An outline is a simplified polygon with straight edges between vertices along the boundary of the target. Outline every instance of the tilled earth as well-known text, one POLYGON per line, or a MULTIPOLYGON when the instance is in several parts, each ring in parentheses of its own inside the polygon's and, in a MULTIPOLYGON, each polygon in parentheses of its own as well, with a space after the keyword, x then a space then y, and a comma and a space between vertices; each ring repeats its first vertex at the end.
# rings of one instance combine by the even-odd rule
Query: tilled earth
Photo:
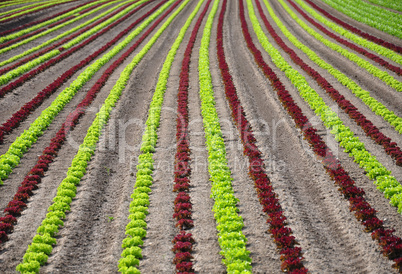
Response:
MULTIPOLYGON (((391 266, 392 262, 382 256, 378 246, 362 228, 348 208, 348 204, 312 152, 291 118, 283 108, 269 82, 256 64, 244 40, 239 19, 239 2, 232 0, 228 2, 224 28, 224 45, 227 59, 241 102, 253 127, 268 170, 268 174, 294 234, 304 251, 305 265, 312 273, 395 273, 391 266)), ((120 255, 134 183, 139 149, 150 102, 165 58, 177 35, 198 1, 190 1, 135 69, 111 117, 71 205, 71 209, 57 237, 57 243, 46 265, 40 269, 42 273, 115 273, 120 255)), ((171 241, 178 231, 173 218, 173 168, 175 151, 177 94, 181 63, 190 32, 188 30, 173 63, 162 109, 157 149, 154 155, 155 169, 147 223, 148 227, 139 268, 143 273, 174 273, 172 245, 171 241)), ((247 161, 227 102, 216 56, 216 16, 212 30, 210 50, 210 64, 217 108, 226 146, 235 194, 240 201, 237 206, 245 224, 243 231, 248 240, 247 248, 251 253, 255 273, 280 273, 280 256, 268 231, 268 226, 251 179, 247 173, 247 161)), ((189 97, 189 126, 192 161, 191 190, 194 226, 191 232, 196 242, 194 250, 194 269, 199 273, 224 273, 213 212, 204 135, 200 105, 198 78, 198 54, 205 18, 196 41, 191 59, 189 97)), ((125 62, 113 74, 96 98, 88 112, 80 121, 52 164, 9 237, 9 241, 0 246, 0 273, 14 273, 45 214, 75 154, 98 110, 123 69, 153 35, 158 27, 125 62)), ((402 236, 402 218, 364 174, 362 170, 336 143, 283 73, 276 68, 252 31, 253 39, 263 54, 265 60, 277 74, 303 111, 312 121, 325 141, 332 144, 339 159, 359 187, 364 189, 367 198, 387 227, 394 228, 397 236, 402 236)), ((397 115, 402 116, 402 96, 357 66, 313 39, 292 20, 278 2, 270 1, 276 13, 295 36, 312 49, 323 59, 356 81, 397 115)), ((118 26, 71 56, 35 77, 0 100, 0 123, 4 123, 10 116, 66 70, 99 48, 159 2, 154 1, 118 26)), ((64 108, 45 132, 24 156, 19 165, 0 188, 0 211, 4 210, 26 175, 55 134, 69 113, 74 110, 85 94, 106 69, 106 64, 64 108)), ((284 40, 298 55, 322 75, 388 136, 401 145, 402 137, 325 71, 320 69, 283 36, 273 20, 268 16, 269 21, 284 40)), ((374 155, 391 171, 398 181, 402 181, 402 169, 347 116, 340 108, 338 115, 366 145, 367 150, 374 155)), ((4 144, 0 145, 0 153, 5 153, 9 146, 80 73, 82 69, 53 94, 16 129, 5 138, 4 144)), ((84 19, 0 56, 1 62, 82 23, 84 19)), ((70 3, 0 26, 0 31, 55 14, 76 4, 70 3)), ((313 1, 343 20, 379 37, 402 46, 402 41, 351 20, 316 0, 313 1)), ((294 65, 330 107, 336 103, 303 71, 294 65)), ((292 64, 291 58, 284 54, 285 59, 292 64)), ((119 53, 110 63, 120 57, 119 53)), ((102 10, 89 17, 100 14, 102 10)))

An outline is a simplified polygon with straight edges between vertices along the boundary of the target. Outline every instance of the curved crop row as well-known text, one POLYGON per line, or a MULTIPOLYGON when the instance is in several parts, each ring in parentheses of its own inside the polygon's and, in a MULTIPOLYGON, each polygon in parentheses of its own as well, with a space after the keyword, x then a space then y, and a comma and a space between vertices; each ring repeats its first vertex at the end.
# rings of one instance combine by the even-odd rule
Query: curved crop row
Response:
POLYGON ((402 39, 402 33, 401 28, 402 20, 399 14, 368 4, 363 1, 356 1, 358 2, 350 1, 346 2, 342 0, 322 0, 333 8, 343 13, 357 21, 361 22, 367 25, 375 28, 379 30, 402 39))
MULTIPOLYGON (((107 16, 102 17, 90 25, 89 26, 87 22, 82 25, 78 26, 79 31, 74 33, 62 40, 52 45, 15 63, 7 67, 0 68, 0 76, 22 65, 55 49, 76 37, 82 34, 115 15, 123 10, 133 3, 129 3, 116 10, 113 8, 109 10, 107 16)), ((62 37, 55 39, 51 39, 39 46, 32 48, 21 54, 15 56, 4 62, 6 64, 21 58, 45 46, 50 44, 55 41, 67 35, 63 34, 62 37)), ((96 6, 88 8, 88 10, 96 7, 96 6)), ((93 19, 89 21, 93 22, 93 19)), ((67 32, 71 33, 70 31, 67 32)))
POLYGON ((402 12, 402 5, 400 3, 396 2, 393 0, 368 0, 369 2, 385 7, 395 10, 400 11, 402 12))
MULTIPOLYGON (((56 242, 55 236, 58 232, 59 227, 63 226, 63 219, 65 219, 65 213, 70 210, 70 205, 76 194, 76 187, 86 172, 86 167, 94 154, 101 131, 109 119, 111 111, 120 97, 129 79, 131 73, 136 66, 149 50, 166 27, 165 23, 152 38, 150 42, 142 49, 124 69, 116 83, 113 87, 89 129, 88 130, 83 142, 74 158, 65 178, 60 185, 56 196, 53 200, 53 204, 48 209, 48 213, 43 221, 41 226, 37 228, 37 234, 33 239, 26 252, 23 258, 23 262, 18 265, 16 269, 22 273, 39 272, 40 266, 46 262, 56 242)), ((176 0, 171 0, 158 11, 164 10, 176 0)))
MULTIPOLYGON (((76 17, 77 14, 82 14, 94 9, 104 4, 105 3, 100 3, 84 8, 72 8, 71 12, 65 12, 60 16, 53 16, 54 19, 35 26, 13 34, 1 37, 0 40, 1 44, 0 45, 0 49, 7 47, 18 42, 35 35, 61 24, 62 24, 76 17), (82 10, 82 12, 79 11, 82 10)), ((82 6, 84 5, 79 5, 82 6)))
POLYGON ((302 15, 306 20, 316 27, 321 31, 338 42, 361 54, 370 59, 374 61, 380 65, 394 72, 399 75, 402 75, 402 69, 399 67, 393 65, 376 55, 371 53, 365 49, 358 46, 336 35, 318 23, 310 17, 302 10, 291 0, 288 0, 288 1, 298 13, 302 15))
MULTIPOLYGON (((71 20, 40 33, 29 38, 14 44, 5 48, 0 49, 0 54, 2 54, 18 47, 32 41, 36 39, 44 36, 47 34, 57 30, 73 23, 94 13, 102 9, 115 3, 117 3, 121 1, 122 0, 112 0, 114 1, 109 1, 103 5, 84 14, 77 16, 72 19, 71 20)), ((20 58, 20 55, 16 56, 9 59, 0 63, 0 67, 17 59, 14 58, 20 58)), ((60 35, 55 38, 59 37, 58 39, 65 36, 67 32, 68 34, 71 33, 67 31, 60 35)), ((90 20, 82 24, 82 25, 87 24, 89 24, 93 22, 94 18, 90 20)), ((53 37, 52 41, 55 41, 53 37)), ((73 30, 75 31, 75 27, 73 30)), ((101 17, 96 17, 99 18, 101 17)), ((24 56, 27 54, 23 55, 24 56)))
POLYGON ((186 233, 186 230, 194 226, 192 218, 191 202, 189 193, 191 169, 190 162, 190 142, 188 134, 188 123, 189 119, 188 110, 188 96, 189 78, 190 60, 195 41, 203 19, 208 10, 210 4, 212 0, 208 0, 193 29, 184 54, 180 74, 180 78, 177 103, 178 103, 177 109, 176 142, 177 140, 176 148, 174 177, 175 175, 173 191, 178 193, 174 201, 174 211, 173 218, 177 220, 176 225, 181 231, 176 235, 172 241, 174 245, 172 251, 176 254, 173 262, 176 267, 176 272, 181 273, 194 273, 192 258, 192 251, 195 241, 191 233, 186 233))
MULTIPOLYGON (((97 81, 90 89, 81 102, 77 105, 76 109, 69 114, 54 138, 52 138, 50 144, 44 150, 35 165, 26 176, 14 196, 12 201, 9 202, 7 207, 4 211, 9 215, 4 216, 6 217, 11 214, 13 221, 10 225, 7 225, 7 230, 3 230, 0 228, 0 234, 3 231, 0 243, 7 240, 7 236, 12 230, 17 220, 17 218, 26 207, 26 203, 33 194, 32 191, 38 188, 38 184, 41 184, 41 179, 45 174, 51 164, 57 156, 58 152, 62 147, 67 138, 68 134, 73 130, 78 123, 80 118, 86 113, 86 109, 93 101, 101 89, 112 74, 134 51, 149 35, 168 14, 170 12, 167 12, 159 18, 129 49, 122 54, 122 56, 111 64, 97 81)), ((148 16, 164 3, 162 2, 150 10, 149 14, 143 16, 148 16)), ((0 221, 0 227, 1 227, 3 223, 7 223, 8 218, 3 221, 0 221)))
MULTIPOLYGON (((110 41, 89 56, 83 59, 83 60, 66 71, 61 75, 54 81, 44 89, 37 94, 32 100, 25 104, 16 112, 4 123, 0 127, 0 144, 3 143, 4 135, 11 133, 13 129, 17 128, 20 124, 23 121, 38 107, 42 104, 44 100, 52 94, 76 72, 80 69, 84 67, 114 44, 125 35, 133 28, 147 17, 149 16, 167 0, 163 0, 157 5, 121 32, 110 41)), ((130 16, 135 13, 150 2, 145 2, 127 15, 130 16)), ((76 46, 80 48, 86 44, 81 45, 76 46)), ((76 50, 74 47, 72 50, 76 50)))
MULTIPOLYGON (((386 153, 396 160, 397 166, 402 166, 402 152, 395 142, 386 136, 369 120, 349 101, 343 96, 323 77, 315 70, 309 66, 290 48, 289 48, 279 36, 268 21, 263 11, 259 0, 255 0, 261 17, 266 27, 279 46, 292 58, 292 60, 311 76, 331 97, 338 105, 342 109, 365 131, 366 135, 372 138, 377 144, 382 145, 386 153)), ((293 36, 276 15, 268 2, 264 0, 267 8, 271 16, 286 37, 295 45, 307 53, 309 57, 313 55, 315 63, 321 63, 328 68, 329 67, 328 71, 336 70, 327 64, 312 51, 293 36)))
POLYGON ((347 126, 345 126, 336 113, 332 111, 314 89, 312 89, 304 77, 296 70, 291 67, 282 56, 278 50, 274 48, 261 28, 251 3, 251 0, 247 0, 249 4, 249 12, 251 21, 255 32, 263 48, 268 52, 276 66, 285 73, 298 90, 302 98, 308 103, 310 107, 320 118, 324 123, 327 128, 331 129, 331 133, 349 155, 357 163, 366 171, 366 175, 372 180, 376 180, 374 183, 380 191, 384 192, 384 196, 391 201, 392 205, 398 207, 398 212, 402 214, 402 187, 398 181, 391 175, 391 171, 387 169, 373 156, 366 150, 364 145, 347 126))
MULTIPOLYGON (((49 107, 45 109, 37 119, 30 125, 29 129, 24 131, 11 145, 8 151, 4 154, 0 156, 0 184, 3 184, 2 179, 6 179, 11 172, 19 163, 22 156, 30 147, 44 131, 57 115, 82 87, 86 82, 90 80, 95 73, 105 64, 118 53, 131 41, 160 14, 164 11, 159 9, 157 12, 153 14, 135 30, 131 33, 120 43, 107 53, 84 70, 67 88, 62 91, 49 107)), ((162 9, 166 9, 165 5, 162 9)))
MULTIPOLYGON (((354 181, 343 168, 330 149, 317 133, 317 131, 311 124, 300 108, 293 99, 273 70, 268 65, 264 60, 260 52, 254 44, 250 35, 245 18, 244 13, 243 1, 239 0, 240 6, 240 15, 242 23, 242 30, 249 49, 254 56, 256 62, 270 81, 272 86, 276 91, 279 98, 283 106, 294 121, 297 127, 301 129, 304 137, 310 145, 325 169, 331 178, 339 188, 338 189, 349 202, 350 211, 353 212, 356 218, 364 227, 366 232, 371 232, 372 239, 377 241, 380 246, 383 255, 394 261, 393 267, 400 271, 402 268, 402 239, 394 235, 394 230, 386 229, 383 224, 383 221, 376 217, 376 210, 369 205, 364 196, 364 191, 356 186, 354 181)), ((250 11, 251 0, 246 0, 250 11)))
MULTIPOLYGON (((377 50, 373 49, 375 45, 367 41, 363 40, 359 37, 349 32, 350 31, 362 37, 375 43, 398 53, 402 53, 402 47, 399 46, 376 37, 368 33, 364 32, 357 28, 343 21, 332 15, 323 9, 319 7, 313 2, 310 0, 306 0, 302 1, 300 0, 296 0, 299 5, 300 5, 314 17, 334 30, 340 34, 346 37, 363 46, 365 46, 364 43, 371 49, 387 57, 387 56, 382 53, 378 52, 377 50), (330 19, 336 23, 346 28, 346 30, 338 26, 320 15, 311 8, 304 3, 304 1, 308 3, 312 7, 317 10, 321 13, 326 17, 330 19)), ((383 49, 384 53, 387 53, 386 49, 383 49)), ((392 57, 392 51, 388 54, 392 57)), ((388 58, 393 59, 389 57, 388 58)))
MULTIPOLYGON (((58 49, 55 49, 11 71, 4 75, 0 76, 0 84, 8 84, 0 89, 0 97, 4 97, 9 92, 20 86, 28 80, 66 58, 83 47, 94 41, 95 39, 109 31, 109 30, 129 17, 130 12, 139 5, 147 2, 150 0, 143 0, 136 2, 111 18, 82 34, 71 41, 65 44, 58 49), (42 65, 26 74, 23 74, 40 64, 42 65), (23 75, 15 81, 10 83, 8 82, 21 75, 23 75), (88 39, 84 41, 87 37, 88 39)), ((119 5, 127 5, 127 2, 131 2, 133 0, 129 0, 119 5)))
MULTIPOLYGON (((244 154, 248 157, 249 163, 249 174, 254 182, 258 197, 265 213, 268 214, 269 231, 281 255, 281 262, 282 260, 281 270, 290 273, 309 273, 303 264, 302 249, 296 246, 297 242, 295 238, 292 234, 291 228, 287 227, 285 223, 286 217, 285 217, 277 195, 274 190, 266 171, 264 161, 261 157, 262 154, 258 147, 251 125, 248 121, 240 101, 226 61, 223 43, 223 28, 224 16, 227 0, 224 0, 219 18, 217 34, 217 55, 223 82, 225 86, 225 94, 232 112, 232 116, 240 134, 244 149, 244 154)), ((242 29, 246 28, 242 17, 242 29)))
POLYGON ((24 10, 21 10, 23 11, 12 14, 7 15, 9 16, 5 16, 1 18, 0 17, 0 22, 3 23, 16 19, 16 18, 21 16, 25 16, 29 14, 35 13, 52 7, 60 5, 65 3, 79 1, 77 0, 65 0, 63 1, 58 0, 45 4, 39 5, 39 6, 24 10))
POLYGON ((381 70, 362 58, 357 55, 346 50, 337 44, 330 41, 325 38, 310 27, 299 18, 297 16, 282 0, 280 0, 281 5, 292 18, 306 31, 312 36, 326 46, 331 49, 339 53, 348 59, 367 71, 374 76, 378 78, 396 90, 400 92, 402 91, 402 83, 391 76, 386 72, 381 70))
POLYGON ((91 1, 78 5, 69 9, 64 10, 58 13, 45 18, 18 26, 14 28, 11 28, 0 33, 0 42, 4 42, 8 40, 13 39, 19 36, 32 31, 36 30, 36 29, 47 25, 53 23, 66 17, 66 16, 70 16, 82 10, 81 8, 84 7, 84 9, 89 7, 93 7, 96 3, 103 2, 98 0, 91 0, 91 1), (16 32, 22 30, 26 31, 19 34, 15 37, 11 36, 5 40, 3 40, 8 34, 16 32), (73 13, 69 12, 73 11, 73 13), (41 24, 44 23, 44 25, 41 24))
POLYGON ((213 209, 218 231, 218 240, 221 250, 220 254, 225 258, 222 261, 226 266, 228 273, 251 273, 252 268, 250 254, 246 247, 247 240, 242 231, 244 225, 242 217, 238 213, 237 204, 239 200, 234 195, 232 184, 231 172, 227 164, 226 150, 219 122, 219 118, 215 106, 215 101, 209 62, 209 48, 211 32, 213 21, 219 5, 219 0, 216 0, 208 17, 203 33, 199 54, 199 65, 198 63, 201 106, 201 112, 203 120, 208 156, 208 169, 212 186, 211 192, 211 196, 214 200, 214 204, 213 209))
MULTIPOLYGON (((160 122, 160 115, 171 67, 178 49, 187 31, 200 8, 204 0, 199 0, 197 5, 190 15, 181 29, 166 58, 159 76, 155 91, 149 108, 145 131, 142 137, 141 153, 138 158, 137 170, 135 188, 131 196, 132 200, 130 206, 128 219, 130 220, 126 227, 125 233, 127 236, 122 243, 123 251, 118 266, 120 273, 139 273, 141 272, 135 267, 139 265, 139 261, 142 257, 141 252, 142 238, 146 237, 146 225, 145 218, 148 213, 150 187, 153 185, 153 156, 158 138, 157 132, 160 122)), ((162 28, 168 26, 171 22, 181 11, 188 4, 189 0, 186 0, 170 18, 166 22, 162 28)), ((191 241, 191 235, 185 233, 177 237, 173 241, 181 242, 185 240, 191 241)), ((191 256, 183 257, 177 255, 177 262, 180 263, 186 260, 190 260, 191 256)), ((180 204, 189 204, 186 209, 191 209, 191 204, 187 203, 181 203, 179 198, 175 208, 183 208, 180 204)), ((178 245, 177 251, 180 250, 178 245)))

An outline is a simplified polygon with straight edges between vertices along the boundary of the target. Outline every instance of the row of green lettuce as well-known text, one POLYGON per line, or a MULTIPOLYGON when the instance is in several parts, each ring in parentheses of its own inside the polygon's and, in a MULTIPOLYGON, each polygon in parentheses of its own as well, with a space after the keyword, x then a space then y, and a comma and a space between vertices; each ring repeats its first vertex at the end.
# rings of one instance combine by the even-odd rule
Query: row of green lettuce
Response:
MULTIPOLYGON (((142 257, 141 252, 142 239, 146 236, 146 231, 147 225, 145 221, 146 214, 148 214, 149 198, 148 194, 153 183, 153 156, 158 138, 157 131, 159 127, 161 110, 172 64, 179 47, 183 40, 187 31, 200 8, 204 0, 199 0, 198 4, 188 18, 171 48, 166 58, 159 76, 149 109, 146 123, 146 127, 142 137, 141 152, 138 159, 135 187, 131 196, 132 200, 130 204, 128 220, 130 220, 126 227, 126 237, 123 241, 122 247, 123 251, 118 265, 120 273, 141 273, 137 268, 142 257)), ((186 0, 164 25, 165 29, 173 19, 187 4, 190 0, 186 0)))
POLYGON ((348 39, 362 46, 374 51, 379 54, 390 59, 391 60, 401 65, 402 65, 402 56, 392 50, 379 45, 361 37, 349 31, 321 15, 303 1, 301 0, 295 0, 300 6, 312 16, 316 19, 330 28, 334 31, 348 39))
MULTIPOLYGON (((61 53, 60 49, 55 49, 51 51, 9 72, 4 75, 0 76, 0 85, 3 85, 9 82, 13 79, 19 76, 35 67, 44 62, 61 53)), ((81 42, 85 39, 89 37, 110 24, 119 19, 125 15, 138 6, 150 0, 143 0, 135 3, 129 7, 102 23, 82 34, 77 37, 71 41, 61 46, 66 50, 81 42)), ((95 18, 100 18, 107 15, 120 7, 132 2, 132 0, 128 0, 124 2, 103 13, 95 18)), ((119 0, 115 1, 108 4, 112 4, 121 1, 119 0)), ((96 11, 104 7, 93 10, 96 11)))
POLYGON ((343 48, 336 43, 332 42, 325 38, 320 34, 310 27, 302 20, 282 1, 281 3, 284 8, 295 21, 306 31, 312 36, 319 41, 329 48, 339 53, 362 68, 368 71, 369 73, 378 78, 396 90, 400 92, 402 91, 402 83, 390 75, 385 71, 383 71, 357 55, 343 48))
MULTIPOLYGON (((367 151, 364 145, 347 126, 345 126, 336 113, 330 109, 316 91, 310 87, 306 79, 296 70, 289 65, 280 53, 269 41, 262 29, 255 14, 251 0, 247 0, 250 18, 255 32, 262 46, 270 55, 272 60, 277 67, 282 70, 295 86, 304 100, 308 103, 310 107, 321 119, 326 127, 330 129, 335 138, 349 155, 359 166, 365 170, 366 174, 370 179, 375 180, 378 189, 383 192, 385 197, 390 200, 391 205, 398 207, 398 212, 402 214, 402 187, 398 181, 392 176, 390 171, 383 166, 376 158, 367 151)), ((269 3, 264 0, 265 4, 269 3)))
POLYGON ((402 17, 401 15, 373 5, 360 0, 355 1, 335 0, 322 0, 333 8, 337 10, 358 21, 382 31, 402 39, 402 31, 401 27, 402 23, 402 17))
POLYGON ((2 180, 6 179, 15 167, 19 164, 23 154, 27 152, 31 145, 37 141, 38 137, 42 135, 46 128, 51 124, 53 120, 64 107, 74 96, 92 77, 98 70, 123 49, 163 11, 159 11, 154 13, 120 43, 84 70, 70 85, 61 92, 48 108, 46 108, 36 120, 30 125, 29 129, 25 130, 10 146, 7 152, 0 156, 0 184, 4 184, 2 180))
MULTIPOLYGON (((380 102, 374 98, 370 96, 370 92, 362 89, 358 84, 343 73, 335 68, 331 64, 327 63, 322 59, 312 50, 301 42, 294 36, 290 32, 276 15, 269 3, 266 1, 264 1, 267 8, 271 16, 279 27, 284 35, 297 47, 303 51, 309 58, 322 68, 326 70, 338 80, 342 84, 350 89, 355 96, 359 98, 374 112, 381 117, 391 125, 402 135, 402 118, 398 116, 392 111, 391 111, 385 106, 380 102)), ((293 12, 284 2, 283 0, 278 0, 283 6, 292 16, 296 16, 293 12)))
POLYGON ((368 0, 369 2, 385 7, 392 9, 397 10, 402 12, 402 6, 400 2, 393 0, 368 0))
POLYGON ((215 103, 209 59, 209 48, 211 32, 214 18, 219 5, 219 0, 215 0, 214 4, 207 20, 203 33, 199 54, 199 62, 198 66, 201 104, 201 112, 203 119, 207 150, 208 150, 208 169, 212 186, 211 192, 211 196, 214 200, 213 210, 215 219, 217 223, 218 236, 218 240, 221 250, 220 254, 224 257, 223 262, 226 265, 228 273, 251 273, 252 270, 250 254, 246 247, 247 240, 242 231, 244 224, 242 217, 238 213, 237 204, 239 200, 234 195, 232 184, 231 172, 228 166, 225 144, 223 139, 215 103))
MULTIPOLYGON (((22 273, 38 273, 41 265, 45 264, 56 243, 56 236, 60 227, 64 225, 63 219, 66 219, 66 212, 70 210, 70 205, 76 194, 77 186, 86 172, 87 166, 95 152, 96 146, 102 131, 108 120, 112 110, 122 93, 130 78, 131 73, 137 65, 151 48, 169 24, 178 13, 177 11, 168 20, 155 34, 151 39, 123 70, 119 78, 111 90, 109 94, 96 116, 92 124, 89 128, 83 142, 80 146, 68 170, 67 175, 60 184, 55 198, 49 207, 46 217, 38 228, 37 233, 33 238, 32 243, 28 247, 23 257, 23 261, 15 269, 22 273)), ((171 0, 155 13, 155 17, 159 15, 176 0, 171 0)), ((130 245, 139 240, 136 238, 130 241, 125 240, 122 245, 130 245)), ((127 44, 128 38, 120 44, 127 44)), ((135 214, 136 217, 143 214, 135 214)), ((144 216, 147 211, 143 210, 144 216)), ((188 0, 184 3, 188 3, 191 0, 188 0)), ((151 167, 152 165, 152 156, 151 158, 151 167)), ((137 224, 142 222, 138 220, 137 224)), ((142 194, 141 198, 145 197, 142 194)))

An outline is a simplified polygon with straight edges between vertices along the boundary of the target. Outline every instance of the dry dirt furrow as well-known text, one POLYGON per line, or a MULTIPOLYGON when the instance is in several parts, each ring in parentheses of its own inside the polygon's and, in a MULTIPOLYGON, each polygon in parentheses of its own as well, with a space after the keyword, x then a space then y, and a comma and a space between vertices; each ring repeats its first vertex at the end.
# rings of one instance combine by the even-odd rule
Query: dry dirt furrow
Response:
POLYGON ((212 210, 214 202, 210 197, 211 193, 211 182, 209 181, 208 166, 208 153, 206 149, 203 122, 200 109, 201 103, 199 93, 198 62, 200 41, 202 34, 203 25, 202 24, 193 51, 190 68, 189 105, 189 127, 191 158, 191 165, 192 171, 190 179, 190 193, 193 205, 193 213, 194 227, 191 231, 196 242, 193 252, 195 260, 194 269, 199 273, 225 273, 225 268, 221 261, 223 257, 219 254, 220 250, 219 246, 215 219, 212 210))
POLYGON ((394 9, 383 6, 379 4, 373 3, 372 1, 366 0, 362 0, 362 1, 367 3, 368 4, 381 8, 385 10, 391 11, 391 12, 395 13, 402 14, 402 12, 394 9))

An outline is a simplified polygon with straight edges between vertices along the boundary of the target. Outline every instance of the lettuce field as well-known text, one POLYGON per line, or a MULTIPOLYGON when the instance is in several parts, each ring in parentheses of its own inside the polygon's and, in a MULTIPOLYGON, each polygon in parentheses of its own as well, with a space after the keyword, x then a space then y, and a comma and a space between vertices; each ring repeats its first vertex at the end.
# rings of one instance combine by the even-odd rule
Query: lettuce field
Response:
POLYGON ((0 273, 385 273, 402 273, 402 2, 389 0, 0 0, 0 273))

